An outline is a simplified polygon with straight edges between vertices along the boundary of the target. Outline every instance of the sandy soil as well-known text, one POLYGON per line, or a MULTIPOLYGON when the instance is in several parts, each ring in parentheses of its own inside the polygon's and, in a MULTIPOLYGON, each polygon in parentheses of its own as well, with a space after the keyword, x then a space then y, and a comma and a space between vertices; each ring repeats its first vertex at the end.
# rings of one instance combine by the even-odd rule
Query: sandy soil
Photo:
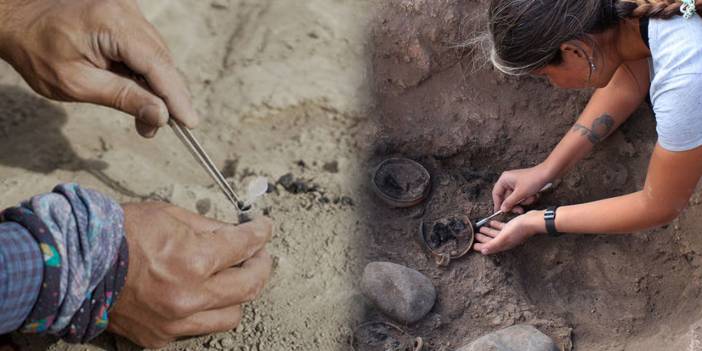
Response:
MULTIPOLYGON (((488 258, 472 253, 445 269, 437 268, 414 240, 421 219, 463 212, 477 220, 491 211, 490 190, 500 171, 531 166, 543 160, 570 126, 588 99, 587 92, 558 91, 541 80, 530 78, 513 79, 499 75, 490 68, 481 69, 479 56, 456 45, 474 36, 474 18, 479 18, 487 1, 458 1, 394 0, 385 2, 373 30, 373 76, 377 121, 384 131, 369 159, 368 169, 389 156, 405 155, 421 162, 433 173, 434 191, 425 205, 406 210, 392 210, 376 199, 362 206, 374 227, 367 239, 371 244, 367 260, 388 260, 415 268, 431 277, 439 291, 438 303, 429 315, 407 331, 427 339, 429 350, 451 350, 486 333, 517 323, 531 323, 554 338, 563 350, 603 351, 608 350, 688 350, 694 339, 702 340, 696 322, 702 317, 700 273, 702 242, 699 238, 700 219, 699 192, 680 219, 664 228, 626 236, 583 235, 533 239, 526 245, 511 252, 488 258)), ((643 184, 648 158, 655 142, 655 122, 644 106, 631 119, 542 199, 541 204, 572 204, 637 191, 643 184)), ((383 319, 371 308, 366 308, 366 320, 383 319)))
MULTIPOLYGON (((360 267, 359 263, 363 225, 356 217, 356 175, 361 172, 360 158, 369 121, 366 116, 367 94, 366 18, 368 2, 356 0, 217 0, 199 1, 177 0, 150 0, 141 2, 146 15, 161 30, 192 90, 198 110, 205 119, 196 133, 230 180, 239 187, 257 174, 275 180, 288 172, 318 186, 320 190, 299 194, 288 193, 280 185, 264 202, 277 226, 270 250, 277 260, 274 275, 261 300, 247 307, 242 327, 232 332, 182 341, 166 349, 175 350, 322 350, 345 349, 360 295, 352 287, 360 267)), ((0 67, 0 143, 1 205, 9 206, 36 193, 48 191, 57 183, 74 181, 103 191, 123 201, 139 201, 144 198, 160 198, 223 220, 234 220, 228 203, 169 130, 164 130, 151 142, 136 136, 129 118, 109 110, 92 106, 49 103, 35 96, 4 63, 0 67)), ((128 342, 108 336, 101 337, 94 346, 72 347, 61 343, 17 336, 16 341, 29 349, 76 350, 95 349, 118 350, 136 349, 128 342)))
MULTIPOLYGON (((424 320, 405 329, 426 339, 428 350, 451 350, 488 332, 517 323, 531 323, 554 338, 563 350, 687 350, 694 338, 702 340, 701 310, 702 240, 695 234, 702 225, 699 193, 681 218, 668 227, 629 236, 565 236, 556 241, 541 237, 514 251, 488 258, 472 253, 444 268, 437 268, 415 241, 421 219, 466 212, 474 219, 490 212, 490 188, 501 171, 535 164, 543 159, 568 129, 587 99, 587 92, 557 91, 541 80, 505 78, 488 69, 474 69, 478 61, 470 50, 455 47, 469 37, 486 1, 372 0, 207 0, 143 0, 143 8, 168 40, 205 120, 197 134, 236 186, 259 174, 275 179, 290 172, 322 189, 295 195, 279 186, 264 202, 278 226, 271 248, 277 262, 273 280, 261 300, 247 307, 247 318, 236 331, 178 342, 169 350, 348 350, 349 333, 358 322, 384 320, 360 295, 356 285, 364 262, 384 259, 417 269, 431 277, 439 291, 438 303, 424 320), (425 205, 403 210, 388 209, 369 191, 369 170, 381 160, 398 154, 420 160, 433 174, 433 191, 425 205)), ((133 131, 131 120, 115 112, 93 106, 52 104, 34 96, 9 67, 0 64, 0 163, 2 206, 10 205, 61 182, 75 181, 102 190, 126 202, 157 197, 224 220, 233 220, 229 205, 169 131, 163 131, 154 141, 143 141, 133 131)), ((654 121, 645 107, 541 200, 543 205, 576 203, 634 191, 643 184, 648 157, 655 141, 654 121)), ((106 335, 90 346, 73 347, 47 340, 15 336, 16 341, 30 349, 77 350, 133 350, 133 344, 106 335)))

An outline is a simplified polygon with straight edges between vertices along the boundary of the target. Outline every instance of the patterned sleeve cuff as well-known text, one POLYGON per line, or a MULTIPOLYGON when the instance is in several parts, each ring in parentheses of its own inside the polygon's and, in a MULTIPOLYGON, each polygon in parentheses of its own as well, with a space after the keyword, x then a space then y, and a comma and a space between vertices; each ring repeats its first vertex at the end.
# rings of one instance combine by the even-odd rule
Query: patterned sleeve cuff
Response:
POLYGON ((38 297, 42 281, 43 271, 43 261, 39 247, 29 232, 23 227, 17 223, 0 223, 0 334, 6 333, 17 330, 28 317, 38 297))
POLYGON ((30 233, 43 256, 43 278, 36 301, 22 327, 24 333, 47 333, 59 336, 69 342, 88 342, 107 328, 107 314, 125 283, 128 264, 128 251, 123 227, 124 215, 121 206, 108 197, 74 184, 64 184, 56 187, 52 193, 36 196, 19 207, 7 209, 2 214, 2 219, 19 224, 30 233))

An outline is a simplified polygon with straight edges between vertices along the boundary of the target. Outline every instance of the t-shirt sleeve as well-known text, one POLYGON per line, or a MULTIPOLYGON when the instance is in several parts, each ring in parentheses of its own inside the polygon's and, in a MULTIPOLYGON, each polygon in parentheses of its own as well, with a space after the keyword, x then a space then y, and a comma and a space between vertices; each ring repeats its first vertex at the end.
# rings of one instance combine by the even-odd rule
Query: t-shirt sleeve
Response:
POLYGON ((676 152, 692 150, 702 145, 702 73, 688 73, 671 76, 661 83, 652 98, 657 124, 658 142, 665 150, 676 152))

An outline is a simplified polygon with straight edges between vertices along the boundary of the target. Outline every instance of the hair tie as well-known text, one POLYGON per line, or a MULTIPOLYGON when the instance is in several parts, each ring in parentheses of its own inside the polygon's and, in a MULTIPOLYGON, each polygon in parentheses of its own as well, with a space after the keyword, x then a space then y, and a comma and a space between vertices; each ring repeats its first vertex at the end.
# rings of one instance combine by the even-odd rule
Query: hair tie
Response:
POLYGON ((681 13, 682 13, 684 18, 689 20, 691 18, 697 13, 696 6, 696 1, 694 0, 682 0, 682 4, 680 8, 681 13))

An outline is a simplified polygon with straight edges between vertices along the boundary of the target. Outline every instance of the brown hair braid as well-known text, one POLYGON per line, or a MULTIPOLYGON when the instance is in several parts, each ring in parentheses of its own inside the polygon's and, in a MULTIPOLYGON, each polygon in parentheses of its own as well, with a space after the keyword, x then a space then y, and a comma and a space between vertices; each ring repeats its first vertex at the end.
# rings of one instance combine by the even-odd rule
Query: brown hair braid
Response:
MULTIPOLYGON (((597 34, 616 27, 623 19, 646 17, 666 19, 681 14, 680 8, 683 4, 681 0, 491 0, 489 10, 489 41, 491 45, 491 60, 496 68, 508 74, 527 74, 551 64, 559 64, 562 60, 560 48, 561 44, 573 40, 589 40, 591 34, 597 34)), ((696 0, 696 7, 698 14, 702 14, 702 0, 696 0)))
MULTIPOLYGON (((678 0, 619 0, 616 5, 619 16, 623 18, 636 18, 645 17, 666 19, 682 14, 680 10, 683 3, 678 0)), ((696 8, 698 13, 702 13, 702 0, 696 0, 696 8)))

